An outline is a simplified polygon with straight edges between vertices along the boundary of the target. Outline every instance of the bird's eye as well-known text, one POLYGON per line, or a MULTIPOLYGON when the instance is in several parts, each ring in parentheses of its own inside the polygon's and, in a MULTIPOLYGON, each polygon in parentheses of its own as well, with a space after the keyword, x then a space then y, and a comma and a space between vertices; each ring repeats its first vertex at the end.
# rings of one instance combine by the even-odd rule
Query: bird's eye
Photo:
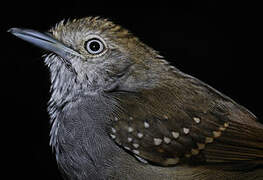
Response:
POLYGON ((85 48, 90 54, 95 55, 102 53, 104 51, 105 47, 103 43, 104 42, 100 42, 102 41, 98 39, 93 38, 95 39, 91 39, 85 42, 85 48))

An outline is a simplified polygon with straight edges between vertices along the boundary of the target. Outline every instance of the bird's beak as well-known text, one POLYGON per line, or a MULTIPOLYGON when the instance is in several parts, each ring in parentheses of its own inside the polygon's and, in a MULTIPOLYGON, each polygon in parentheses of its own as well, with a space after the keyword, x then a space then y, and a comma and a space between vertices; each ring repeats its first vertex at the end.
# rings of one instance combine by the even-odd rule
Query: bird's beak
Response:
POLYGON ((80 57, 82 56, 79 53, 72 49, 68 47, 59 41, 54 38, 51 34, 47 33, 41 33, 37 31, 29 29, 12 28, 7 31, 20 38, 31 43, 36 46, 48 51, 52 52, 58 55, 64 59, 68 61, 72 55, 80 57))

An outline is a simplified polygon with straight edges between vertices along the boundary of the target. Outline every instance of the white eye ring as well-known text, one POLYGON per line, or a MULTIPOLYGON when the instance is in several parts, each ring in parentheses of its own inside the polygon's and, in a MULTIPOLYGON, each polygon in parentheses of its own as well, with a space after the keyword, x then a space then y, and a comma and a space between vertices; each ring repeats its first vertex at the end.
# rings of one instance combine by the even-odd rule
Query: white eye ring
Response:
POLYGON ((104 43, 100 40, 96 38, 94 38, 87 40, 85 43, 85 48, 88 52, 89 53, 93 55, 97 55, 103 52, 105 49, 104 43))

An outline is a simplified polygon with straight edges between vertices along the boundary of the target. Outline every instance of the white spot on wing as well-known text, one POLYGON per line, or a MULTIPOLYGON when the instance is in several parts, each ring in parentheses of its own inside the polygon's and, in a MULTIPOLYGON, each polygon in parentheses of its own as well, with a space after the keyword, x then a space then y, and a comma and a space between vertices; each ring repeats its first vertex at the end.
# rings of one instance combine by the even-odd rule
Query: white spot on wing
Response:
POLYGON ((133 145, 134 148, 138 148, 139 146, 139 144, 135 143, 133 145))
POLYGON ((201 118, 195 117, 193 119, 196 123, 200 123, 201 120, 199 119, 201 118))
POLYGON ((116 129, 112 127, 111 129, 113 133, 116 133, 116 129))
POLYGON ((173 130, 172 135, 176 140, 179 136, 179 132, 174 132, 173 130))
POLYGON ((225 131, 227 129, 224 127, 220 127, 219 130, 221 131, 225 131))
POLYGON ((143 134, 141 133, 139 133, 137 134, 138 138, 142 138, 143 136, 143 134))
POLYGON ((225 122, 227 123, 224 123, 224 127, 226 128, 229 127, 229 123, 225 122))
POLYGON ((129 133, 133 132, 134 129, 132 127, 128 127, 128 132, 131 132, 129 133))
POLYGON ((171 141, 171 139, 167 137, 163 137, 165 138, 163 139, 166 144, 169 144, 171 141))
POLYGON ((111 138, 114 139, 116 138, 116 136, 112 134, 110 134, 111 138))
POLYGON ((145 121, 144 123, 144 127, 147 128, 151 127, 150 126, 149 123, 145 121))
POLYGON ((190 130, 189 128, 183 128, 184 135, 185 134, 189 134, 190 130))
POLYGON ((130 137, 127 138, 128 142, 132 142, 134 140, 130 137))
POLYGON ((221 131, 213 131, 213 134, 215 138, 217 138, 221 136, 221 131))
POLYGON ((192 155, 196 155, 199 154, 199 149, 191 149, 191 151, 192 155))
POLYGON ((205 148, 205 144, 201 143, 197 143, 198 149, 201 150, 205 148))
POLYGON ((162 143, 162 139, 158 138, 154 138, 153 141, 154 139, 154 145, 158 146, 159 145, 162 143))
POLYGON ((205 142, 206 143, 211 143, 215 140, 214 139, 210 137, 206 137, 205 142))

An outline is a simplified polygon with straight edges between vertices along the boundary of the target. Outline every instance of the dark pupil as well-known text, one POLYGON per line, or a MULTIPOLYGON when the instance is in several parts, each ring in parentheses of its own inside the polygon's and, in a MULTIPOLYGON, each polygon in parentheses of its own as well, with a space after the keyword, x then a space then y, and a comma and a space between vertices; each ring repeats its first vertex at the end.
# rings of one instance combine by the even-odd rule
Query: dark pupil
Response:
POLYGON ((91 50, 96 52, 97 51, 100 49, 100 44, 98 42, 94 41, 90 43, 89 46, 89 47, 91 50))

